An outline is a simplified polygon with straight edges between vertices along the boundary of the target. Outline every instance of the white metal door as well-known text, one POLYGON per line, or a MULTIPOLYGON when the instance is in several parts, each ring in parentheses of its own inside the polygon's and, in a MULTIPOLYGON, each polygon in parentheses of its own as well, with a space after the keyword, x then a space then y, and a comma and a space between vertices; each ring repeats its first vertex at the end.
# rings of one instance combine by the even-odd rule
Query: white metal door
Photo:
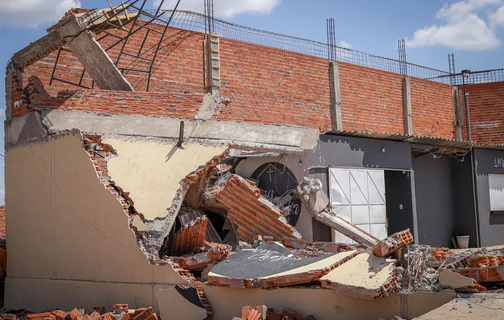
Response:
MULTIPOLYGON (((333 210, 337 215, 380 239, 387 238, 386 213, 384 170, 351 169, 329 168, 330 198, 333 210)), ((340 233, 335 232, 335 242, 340 243, 353 243, 352 240, 340 233)))

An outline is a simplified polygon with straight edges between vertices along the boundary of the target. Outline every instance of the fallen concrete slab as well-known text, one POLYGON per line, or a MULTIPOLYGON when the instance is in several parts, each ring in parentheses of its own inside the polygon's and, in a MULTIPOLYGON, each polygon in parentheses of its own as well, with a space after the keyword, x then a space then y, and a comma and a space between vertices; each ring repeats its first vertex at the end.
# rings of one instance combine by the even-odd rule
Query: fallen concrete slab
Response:
POLYGON ((459 292, 475 292, 486 291, 486 288, 482 286, 475 280, 461 275, 455 272, 453 272, 447 269, 442 269, 439 274, 439 284, 442 289, 452 289, 459 292))
POLYGON ((341 266, 336 268, 320 279, 322 287, 335 290, 343 294, 364 299, 374 299, 387 296, 396 291, 399 286, 398 279, 395 273, 395 260, 387 259, 376 257, 367 253, 362 253, 341 266))
POLYGON ((258 248, 250 249, 244 249, 234 254, 230 255, 228 259, 216 265, 209 274, 208 279, 209 283, 216 285, 223 286, 251 288, 255 287, 264 288, 277 287, 300 284, 316 281, 333 269, 347 262, 358 254, 356 251, 352 251, 329 255, 324 255, 312 258, 297 258, 288 250, 277 243, 263 242, 258 248))

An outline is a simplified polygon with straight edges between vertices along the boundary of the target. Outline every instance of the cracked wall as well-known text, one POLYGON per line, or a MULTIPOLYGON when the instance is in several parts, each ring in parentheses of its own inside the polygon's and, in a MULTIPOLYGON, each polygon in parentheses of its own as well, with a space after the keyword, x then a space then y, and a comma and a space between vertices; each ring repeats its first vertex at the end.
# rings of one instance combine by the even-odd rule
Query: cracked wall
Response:
POLYGON ((137 243, 135 235, 129 227, 129 220, 115 194, 106 189, 96 174, 93 164, 83 147, 80 133, 74 132, 45 140, 18 146, 7 151, 5 156, 6 168, 6 205, 10 209, 7 217, 9 244, 8 277, 6 281, 6 308, 24 308, 35 310, 50 308, 73 308, 72 304, 82 296, 82 307, 92 308, 94 303, 114 305, 118 300, 133 306, 140 304, 154 304, 154 287, 188 283, 167 264, 156 266, 151 265, 137 243), (69 294, 56 293, 61 289, 69 294), (25 200, 29 194, 30 201, 25 200))

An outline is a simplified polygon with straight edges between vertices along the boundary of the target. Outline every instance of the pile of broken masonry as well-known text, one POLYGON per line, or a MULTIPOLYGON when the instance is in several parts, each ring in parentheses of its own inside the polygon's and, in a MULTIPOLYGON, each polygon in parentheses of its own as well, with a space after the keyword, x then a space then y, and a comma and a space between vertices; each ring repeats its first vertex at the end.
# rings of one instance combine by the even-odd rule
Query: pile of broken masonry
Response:
POLYGON ((17 316, 14 314, 0 314, 0 319, 7 320, 25 319, 30 320, 157 320, 158 318, 155 312, 151 307, 147 308, 129 309, 127 304, 116 304, 110 312, 105 312, 105 308, 95 308, 90 312, 84 309, 74 309, 70 312, 66 312, 62 310, 54 310, 47 312, 32 314, 26 314, 21 312, 17 312, 17 316))
POLYGON ((499 281, 504 280, 497 268, 504 263, 504 258, 497 249, 483 249, 462 251, 411 245, 413 237, 409 229, 394 234, 385 239, 381 240, 351 224, 335 214, 319 180, 306 177, 296 189, 278 198, 271 198, 250 179, 242 177, 231 170, 224 171, 211 169, 195 178, 195 182, 191 184, 177 216, 176 222, 160 253, 161 261, 167 261, 182 272, 192 283, 203 282, 211 285, 244 288, 271 288, 293 286, 310 286, 334 290, 345 295, 366 299, 383 298, 395 292, 410 292, 414 290, 438 291, 442 289, 470 292, 485 291, 479 282, 499 281), (356 245, 303 241, 298 231, 285 219, 291 212, 294 197, 298 197, 313 217, 353 240, 356 245))
POLYGON ((191 283, 204 282, 211 285, 244 288, 272 288, 292 286, 315 286, 338 291, 344 294, 365 299, 384 297, 400 290, 402 272, 398 272, 397 259, 389 258, 400 249, 414 241, 410 230, 399 232, 381 241, 364 231, 335 215, 319 180, 307 178, 294 190, 279 198, 268 198, 265 192, 257 187, 254 182, 232 172, 209 169, 193 178, 194 182, 190 184, 171 231, 165 240, 156 263, 168 263, 191 283), (314 218, 355 241, 357 245, 315 242, 305 242, 297 230, 289 224, 286 218, 291 212, 294 197, 300 199, 314 218))

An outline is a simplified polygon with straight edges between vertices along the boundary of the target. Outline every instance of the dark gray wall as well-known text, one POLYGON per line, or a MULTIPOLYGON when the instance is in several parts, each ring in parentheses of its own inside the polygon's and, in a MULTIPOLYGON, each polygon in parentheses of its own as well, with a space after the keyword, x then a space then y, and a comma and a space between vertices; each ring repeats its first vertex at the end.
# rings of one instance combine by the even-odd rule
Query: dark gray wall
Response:
POLYGON ((477 236, 476 232, 477 228, 474 206, 474 202, 472 176, 472 169, 470 156, 466 155, 463 162, 452 159, 452 176, 453 198, 455 221, 455 229, 458 233, 471 236, 470 237, 469 247, 477 247, 477 236))
POLYGON ((451 237, 455 229, 454 208, 452 194, 453 190, 452 185, 452 158, 447 157, 443 157, 435 159, 429 155, 413 159, 413 169, 415 173, 415 184, 417 215, 418 231, 418 240, 419 244, 451 247, 451 237))
POLYGON ((501 166, 496 166, 495 159, 500 158, 504 158, 504 151, 489 150, 483 149, 475 149, 474 152, 476 168, 476 181, 477 199, 479 218, 481 246, 495 245, 504 243, 504 216, 500 215, 492 215, 490 212, 489 185, 488 174, 504 174, 504 168, 501 166))
MULTIPOLYGON (((312 223, 313 241, 332 242, 332 231, 330 227, 312 218, 312 223)), ((324 191, 327 195, 329 197, 328 191, 329 189, 328 172, 328 168, 314 168, 309 170, 309 174, 310 178, 314 179, 318 179, 322 182, 324 191)))
POLYGON ((386 205, 388 224, 388 233, 389 235, 409 228, 412 232, 414 231, 413 218, 413 210, 411 188, 410 171, 403 172, 401 171, 385 171, 386 205))
POLYGON ((306 159, 311 166, 317 166, 358 167, 380 168, 387 169, 402 169, 407 170, 411 169, 411 151, 410 144, 405 142, 385 141, 386 140, 358 138, 330 135, 321 135, 317 146, 313 154, 306 155, 306 159))

